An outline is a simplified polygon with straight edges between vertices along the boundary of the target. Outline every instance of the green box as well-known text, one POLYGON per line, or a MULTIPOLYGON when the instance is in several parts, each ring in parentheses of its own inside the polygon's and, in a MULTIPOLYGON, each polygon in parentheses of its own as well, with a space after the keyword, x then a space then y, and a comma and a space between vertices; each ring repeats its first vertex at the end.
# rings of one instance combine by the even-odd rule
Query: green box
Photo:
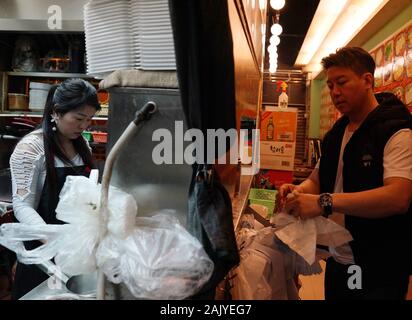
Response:
POLYGON ((267 218, 271 218, 273 215, 276 209, 276 200, 277 190, 251 188, 249 194, 249 203, 252 204, 258 204, 267 207, 269 213, 267 218))
POLYGON ((87 131, 83 131, 82 134, 82 135, 88 142, 92 142, 93 140, 92 133, 87 131))

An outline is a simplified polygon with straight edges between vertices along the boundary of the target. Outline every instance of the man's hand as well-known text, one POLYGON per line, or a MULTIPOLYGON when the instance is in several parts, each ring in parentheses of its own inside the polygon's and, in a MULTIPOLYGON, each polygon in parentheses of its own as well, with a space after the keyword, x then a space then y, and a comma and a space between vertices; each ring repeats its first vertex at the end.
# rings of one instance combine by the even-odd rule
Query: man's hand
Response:
POLYGON ((283 184, 279 189, 279 195, 282 199, 285 198, 286 198, 287 194, 291 193, 299 186, 292 184, 283 184))
POLYGON ((296 217, 301 217, 299 218, 306 219, 316 217, 322 215, 322 210, 320 206, 318 200, 320 195, 305 194, 294 191, 291 196, 287 197, 285 205, 285 211, 290 214, 296 217))
POLYGON ((277 194, 277 198, 276 200, 277 204, 278 212, 282 210, 284 207, 286 200, 287 195, 295 191, 300 191, 299 188, 299 186, 292 184, 283 184, 279 189, 277 194))

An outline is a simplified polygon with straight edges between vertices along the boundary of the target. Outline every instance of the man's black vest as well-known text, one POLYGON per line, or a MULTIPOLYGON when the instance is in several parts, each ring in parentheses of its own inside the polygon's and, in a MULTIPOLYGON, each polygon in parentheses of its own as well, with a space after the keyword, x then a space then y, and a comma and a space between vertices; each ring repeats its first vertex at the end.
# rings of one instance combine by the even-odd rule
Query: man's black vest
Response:
MULTIPOLYGON (((370 113, 361 125, 353 134, 345 148, 343 156, 343 192, 347 193, 365 191, 383 186, 383 161, 384 147, 391 136, 400 129, 408 128, 412 129, 412 115, 397 97, 390 93, 382 93, 375 96, 380 104, 370 113)), ((409 272, 412 253, 412 205, 406 214, 377 219, 368 219, 345 215, 345 226, 352 235, 354 240, 350 244, 354 255, 355 263, 374 274, 378 273, 382 275, 386 272, 396 272, 400 273, 409 272)), ((343 115, 336 123, 330 131, 326 134, 322 144, 322 153, 319 171, 321 193, 326 192, 333 193, 342 140, 347 125, 349 121, 347 117, 343 115)))

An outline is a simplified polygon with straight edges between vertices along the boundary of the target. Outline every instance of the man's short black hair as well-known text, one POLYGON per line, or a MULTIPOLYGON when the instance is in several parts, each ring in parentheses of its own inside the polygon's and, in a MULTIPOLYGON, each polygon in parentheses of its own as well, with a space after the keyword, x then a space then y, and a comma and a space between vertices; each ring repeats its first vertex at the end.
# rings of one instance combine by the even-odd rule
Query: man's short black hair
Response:
POLYGON ((334 66, 341 67, 345 67, 350 69, 360 76, 365 73, 368 72, 374 75, 376 65, 371 55, 365 50, 359 47, 342 47, 344 48, 337 49, 336 52, 322 59, 321 63, 325 71, 334 66))

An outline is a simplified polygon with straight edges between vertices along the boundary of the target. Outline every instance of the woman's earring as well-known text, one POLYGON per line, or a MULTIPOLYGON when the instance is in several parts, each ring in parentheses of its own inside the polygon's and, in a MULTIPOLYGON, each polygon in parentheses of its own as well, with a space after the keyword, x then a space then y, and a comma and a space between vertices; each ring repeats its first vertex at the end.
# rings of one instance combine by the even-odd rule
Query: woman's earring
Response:
MULTIPOLYGON (((56 122, 57 119, 53 116, 52 115, 51 123, 56 123, 57 125, 57 120, 56 122)), ((52 125, 52 129, 53 131, 57 131, 56 125, 52 125)))

